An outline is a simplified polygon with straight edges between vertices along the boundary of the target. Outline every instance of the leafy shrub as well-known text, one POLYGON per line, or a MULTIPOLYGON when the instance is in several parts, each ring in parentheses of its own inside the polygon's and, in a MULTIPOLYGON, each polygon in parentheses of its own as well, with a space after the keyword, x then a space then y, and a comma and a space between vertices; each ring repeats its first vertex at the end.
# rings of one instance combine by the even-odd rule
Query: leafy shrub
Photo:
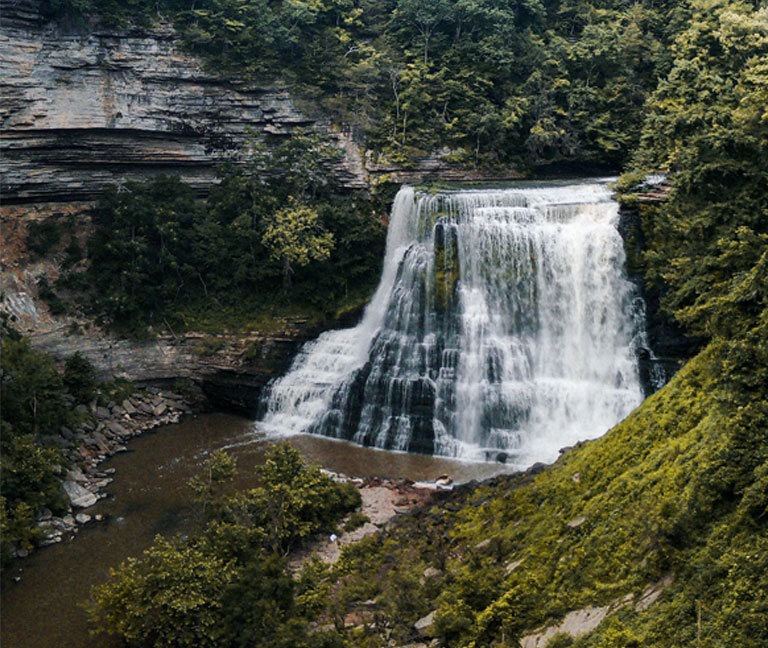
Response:
POLYGON ((96 386, 95 369, 88 359, 82 353, 78 352, 68 358, 65 364, 63 376, 63 382, 64 386, 75 399, 78 403, 86 403, 91 401, 96 395, 96 386))
POLYGON ((343 529, 346 532, 351 532, 361 527, 365 524, 371 520, 360 511, 354 511, 349 517, 349 518, 345 523, 343 529))
POLYGON ((159 177, 144 184, 129 182, 104 194, 94 215, 95 230, 88 243, 89 267, 74 269, 62 282, 82 305, 93 310, 101 320, 127 334, 142 336, 154 324, 182 329, 190 322, 197 326, 201 318, 213 319, 219 330, 255 321, 266 312, 296 310, 331 315, 352 298, 366 298, 376 282, 383 253, 384 229, 371 199, 358 194, 341 195, 330 165, 338 158, 338 150, 319 134, 309 131, 275 147, 270 155, 257 141, 247 168, 223 167, 219 184, 213 186, 204 206, 190 187, 176 178, 159 177))
POLYGON ((208 357, 213 355, 225 347, 225 342, 223 339, 215 337, 207 337, 202 339, 194 346, 194 353, 202 357, 208 357))
POLYGON ((26 242, 27 247, 36 257, 43 257, 52 249, 60 243, 62 235, 61 226, 55 219, 51 218, 46 220, 33 222, 29 224, 26 242))
POLYGON ((229 585, 235 580, 237 573, 234 564, 225 561, 199 543, 166 540, 159 536, 152 547, 145 552, 142 560, 130 559, 117 570, 111 570, 111 582, 95 590, 90 615, 98 620, 104 630, 120 635, 131 644, 158 646, 196 646, 213 648, 222 645, 223 629, 221 623, 223 595, 229 585))
POLYGON ((207 524, 199 535, 172 541, 158 538, 141 560, 131 559, 112 572, 110 582, 94 589, 89 614, 100 629, 120 635, 128 642, 156 646, 262 646, 276 648, 340 646, 336 633, 308 634, 306 618, 297 605, 295 584, 281 556, 319 530, 330 527, 361 501, 358 493, 335 483, 316 468, 304 465, 296 450, 283 443, 272 448, 264 465, 259 468, 260 487, 244 493, 224 494, 221 488, 233 475, 234 463, 223 453, 214 453, 206 464, 203 474, 191 482, 200 502, 206 507, 207 524))

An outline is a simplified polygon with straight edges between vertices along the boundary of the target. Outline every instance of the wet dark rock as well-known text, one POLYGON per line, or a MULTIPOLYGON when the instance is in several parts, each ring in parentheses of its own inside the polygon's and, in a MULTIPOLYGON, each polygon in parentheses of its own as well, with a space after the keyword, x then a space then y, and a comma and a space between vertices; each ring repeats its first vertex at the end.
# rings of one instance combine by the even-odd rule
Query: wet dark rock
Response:
POLYGON ((702 348, 704 339, 687 336, 685 332, 660 306, 663 295, 662 289, 649 286, 645 280, 643 254, 648 248, 642 220, 642 211, 638 205, 620 207, 618 228, 623 240, 627 260, 626 264, 628 278, 637 286, 638 292, 644 303, 647 339, 653 356, 646 350, 640 349, 638 353, 638 359, 641 381, 646 396, 651 394, 658 386, 655 382, 657 376, 661 373, 667 382, 682 365, 702 348))
POLYGON ((535 475, 539 474, 547 469, 548 465, 540 462, 537 462, 528 468, 525 472, 530 475, 535 475))

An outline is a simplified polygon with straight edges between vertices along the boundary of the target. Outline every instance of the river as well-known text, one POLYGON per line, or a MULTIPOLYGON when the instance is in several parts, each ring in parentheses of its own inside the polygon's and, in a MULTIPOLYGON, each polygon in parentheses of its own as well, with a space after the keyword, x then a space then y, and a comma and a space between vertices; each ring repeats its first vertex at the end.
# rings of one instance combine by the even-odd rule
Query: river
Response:
MULTIPOLYGON (((90 514, 102 514, 106 520, 88 524, 72 539, 38 550, 26 559, 16 561, 3 571, 2 580, 0 642, 4 648, 107 648, 119 645, 117 641, 110 643, 104 636, 90 637, 86 614, 82 606, 88 599, 91 587, 107 580, 110 570, 129 557, 141 555, 157 534, 185 533, 196 524, 187 481, 197 473, 207 454, 225 447, 237 458, 238 471, 236 487, 245 488, 255 485, 254 468, 262 462, 271 440, 253 437, 253 423, 247 419, 225 414, 207 414, 145 434, 131 441, 128 452, 117 455, 102 464, 102 468, 116 467, 115 479, 107 489, 108 497, 86 511, 90 514)), ((500 464, 463 463, 441 458, 368 449, 320 437, 303 435, 291 437, 289 441, 306 459, 330 470, 353 476, 432 480, 446 472, 457 482, 487 478, 503 470, 500 464)))

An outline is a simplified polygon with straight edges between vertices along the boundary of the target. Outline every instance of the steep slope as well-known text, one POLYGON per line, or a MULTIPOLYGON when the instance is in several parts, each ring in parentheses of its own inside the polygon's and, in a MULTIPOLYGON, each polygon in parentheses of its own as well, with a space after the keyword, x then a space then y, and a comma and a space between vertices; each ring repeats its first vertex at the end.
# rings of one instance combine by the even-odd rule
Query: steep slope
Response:
MULTIPOLYGON (((720 646, 759 647, 768 642, 768 425, 768 382, 763 375, 762 387, 744 391, 722 376, 722 357, 736 360, 734 352, 715 343, 684 368, 675 379, 606 436, 573 449, 546 472, 507 478, 459 493, 443 505, 418 513, 395 528, 383 542, 372 541, 346 554, 339 575, 343 584, 332 604, 345 603, 350 610, 363 601, 376 598, 384 616, 378 630, 385 627, 402 643, 415 638, 414 623, 433 609, 437 611, 423 632, 450 646, 512 646, 527 635, 525 646, 720 646), (572 638, 563 636, 548 643, 561 619, 581 609, 581 624, 572 614, 566 627, 577 633, 590 628, 589 618, 608 616, 597 628, 571 645, 572 638), (553 628, 546 637, 534 636, 548 626, 553 628)), ((361 625, 359 635, 382 635, 361 625)))

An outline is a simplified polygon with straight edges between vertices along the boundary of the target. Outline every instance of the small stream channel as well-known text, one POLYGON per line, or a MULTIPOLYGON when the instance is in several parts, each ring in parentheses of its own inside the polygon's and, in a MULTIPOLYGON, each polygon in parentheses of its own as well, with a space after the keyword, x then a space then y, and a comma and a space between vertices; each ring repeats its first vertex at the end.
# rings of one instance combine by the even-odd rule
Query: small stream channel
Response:
MULTIPOLYGON (((186 481, 197 473, 207 453, 225 447, 238 459, 237 488, 254 487, 254 468, 262 462, 271 440, 253 438, 253 423, 247 419, 225 414, 207 414, 148 433, 131 441, 128 452, 115 456, 103 464, 103 468, 116 467, 115 481, 106 489, 110 496, 86 511, 92 515, 99 513, 105 516, 105 521, 86 525, 75 538, 34 552, 29 558, 13 562, 2 574, 0 644, 5 648, 107 648, 119 645, 117 641, 110 642, 103 636, 91 637, 82 603, 88 599, 91 587, 107 580, 110 570, 129 557, 141 555, 157 534, 173 534, 191 530, 196 522, 186 481)), ((405 478, 429 481, 446 472, 457 482, 487 478, 504 469, 498 464, 472 464, 421 455, 400 454, 368 449, 314 436, 296 436, 288 440, 306 459, 332 471, 363 477, 405 478)))

